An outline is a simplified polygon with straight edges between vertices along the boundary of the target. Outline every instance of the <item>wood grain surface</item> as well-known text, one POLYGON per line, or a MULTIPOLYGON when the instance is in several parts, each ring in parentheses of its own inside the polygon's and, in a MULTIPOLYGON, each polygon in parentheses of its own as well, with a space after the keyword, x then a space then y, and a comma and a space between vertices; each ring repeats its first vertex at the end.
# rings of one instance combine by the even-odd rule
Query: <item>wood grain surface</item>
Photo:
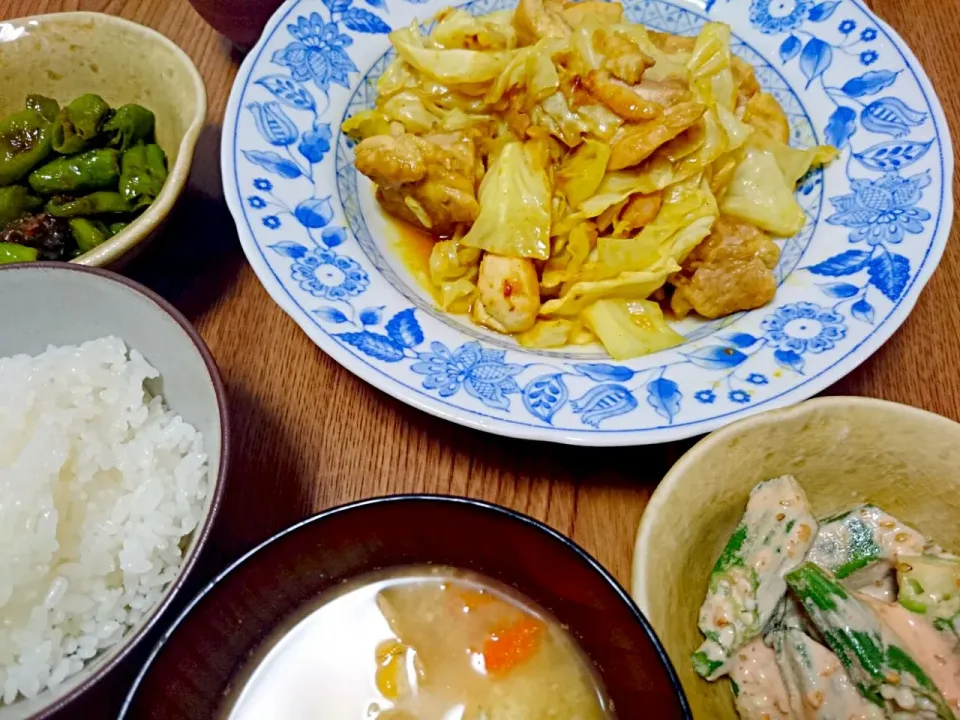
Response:
MULTIPOLYGON (((225 503, 210 544, 190 586, 197 589, 230 561, 280 529, 319 510, 360 498, 402 492, 454 493, 494 501, 542 519, 583 546, 629 587, 634 532, 649 496, 664 473, 693 441, 650 447, 591 450, 507 440, 462 428, 413 410, 359 380, 322 353, 270 299, 246 263, 222 195, 219 162, 222 115, 241 56, 182 0, 0 0, 0 19, 75 9, 114 13, 156 29, 183 47, 199 68, 207 84, 209 113, 187 192, 162 236, 125 272, 171 300, 198 327, 220 366, 229 394, 234 450, 225 503)), ((829 394, 867 395, 914 405, 960 421, 960 225, 957 221, 942 262, 906 323, 878 353, 830 390, 829 394)), ((960 135, 960 12, 954 0, 868 0, 868 4, 903 36, 927 70, 945 108, 954 138, 960 135)), ((142 647, 127 664, 61 716, 65 718, 113 718, 148 648, 142 647)), ((954 180, 954 194, 960 197, 960 183, 954 180)))

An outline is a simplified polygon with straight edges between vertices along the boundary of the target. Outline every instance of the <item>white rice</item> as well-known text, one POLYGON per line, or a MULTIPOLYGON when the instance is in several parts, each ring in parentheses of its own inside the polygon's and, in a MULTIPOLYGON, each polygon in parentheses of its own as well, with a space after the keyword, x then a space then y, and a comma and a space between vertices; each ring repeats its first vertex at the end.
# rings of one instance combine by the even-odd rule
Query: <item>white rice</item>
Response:
POLYGON ((159 376, 141 355, 116 338, 105 338, 76 346, 53 348, 34 358, 23 355, 0 359, 0 684, 1 704, 14 702, 20 694, 29 698, 79 672, 87 661, 119 641, 155 604, 179 571, 182 559, 180 543, 198 525, 207 491, 207 462, 201 433, 145 391, 144 380, 159 376))

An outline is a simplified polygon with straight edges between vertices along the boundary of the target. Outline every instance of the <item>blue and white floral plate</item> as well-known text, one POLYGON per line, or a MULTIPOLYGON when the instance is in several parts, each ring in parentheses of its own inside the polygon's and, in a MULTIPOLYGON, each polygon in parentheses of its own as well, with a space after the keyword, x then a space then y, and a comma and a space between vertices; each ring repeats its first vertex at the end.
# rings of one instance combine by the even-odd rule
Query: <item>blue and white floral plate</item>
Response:
MULTIPOLYGON (((587 445, 624 445, 663 442, 703 433, 745 415, 805 400, 851 371, 882 345, 905 319, 944 251, 952 216, 953 153, 943 111, 918 61, 897 35, 857 0, 709 0, 691 5, 678 0, 625 0, 628 18, 659 30, 693 35, 708 18, 733 26, 736 52, 756 66, 759 80, 787 109, 796 144, 831 143, 843 149, 841 159, 803 181, 798 195, 810 218, 803 232, 783 244, 778 295, 768 307, 716 322, 680 326, 689 342, 677 348, 627 362, 613 362, 599 352, 531 352, 438 311, 391 249, 395 239, 376 205, 370 183, 354 171, 351 146, 339 129, 344 117, 375 102, 375 82, 391 58, 387 33, 417 18, 423 21, 448 4, 447 0, 289 0, 273 18, 237 76, 224 121, 222 163, 225 192, 248 259, 271 296, 323 350, 355 374, 400 400, 452 421, 501 435, 587 445)), ((511 6, 516 0, 475 0, 464 7, 479 14, 511 6)))

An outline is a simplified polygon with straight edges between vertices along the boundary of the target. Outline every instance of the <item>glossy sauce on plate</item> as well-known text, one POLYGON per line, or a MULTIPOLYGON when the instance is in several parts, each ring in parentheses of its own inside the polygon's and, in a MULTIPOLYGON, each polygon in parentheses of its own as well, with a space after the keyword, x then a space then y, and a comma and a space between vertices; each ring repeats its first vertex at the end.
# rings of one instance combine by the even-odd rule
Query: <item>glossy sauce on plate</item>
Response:
POLYGON ((416 567, 364 577, 326 595, 275 632, 241 670, 221 707, 220 720, 305 720, 312 718, 355 720, 479 720, 533 718, 564 720, 611 720, 615 715, 592 665, 561 625, 513 591, 480 575, 445 567, 416 567))

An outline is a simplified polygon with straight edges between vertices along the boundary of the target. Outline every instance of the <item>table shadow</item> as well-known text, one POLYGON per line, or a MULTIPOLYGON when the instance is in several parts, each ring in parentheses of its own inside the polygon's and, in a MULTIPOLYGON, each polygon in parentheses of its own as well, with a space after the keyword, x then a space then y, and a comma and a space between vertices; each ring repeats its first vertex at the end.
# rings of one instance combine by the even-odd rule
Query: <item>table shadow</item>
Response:
POLYGON ((224 201, 219 163, 221 127, 207 124, 201 133, 187 186, 166 224, 140 254, 122 269, 125 274, 152 289, 175 305, 193 323, 208 311, 236 280, 245 261, 233 219, 224 201))
POLYGON ((431 438, 438 438, 442 445, 457 448, 487 466, 507 469, 519 476, 547 477, 552 480, 569 481, 580 484, 641 484, 651 489, 656 486, 671 467, 700 437, 668 443, 619 447, 588 447, 506 438, 461 426, 424 413, 394 399, 382 395, 411 426, 431 438))

